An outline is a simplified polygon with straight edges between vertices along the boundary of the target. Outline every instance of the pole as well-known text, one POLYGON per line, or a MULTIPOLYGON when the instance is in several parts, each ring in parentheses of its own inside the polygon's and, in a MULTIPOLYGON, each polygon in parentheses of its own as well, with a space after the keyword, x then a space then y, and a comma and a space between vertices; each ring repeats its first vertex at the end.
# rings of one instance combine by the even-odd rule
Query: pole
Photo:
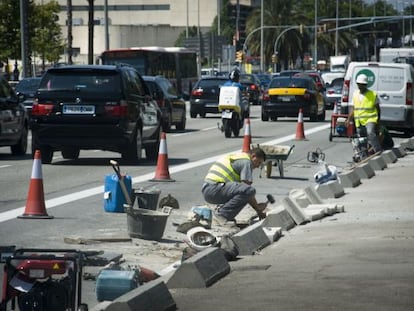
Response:
POLYGON ((186 3, 186 38, 190 37, 189 36, 189 0, 187 0, 186 3))
POLYGON ((339 7, 338 0, 336 0, 336 22, 335 39, 335 56, 339 55, 338 54, 338 25, 339 27, 338 23, 339 7))
POLYGON ((109 28, 108 21, 109 23, 108 12, 108 0, 105 0, 104 5, 105 23, 105 49, 108 50, 109 50, 109 28))
POLYGON ((314 34, 314 61, 315 67, 317 70, 317 27, 318 23, 317 20, 318 0, 315 0, 315 5, 314 22, 314 27, 315 25, 314 34))
MULTIPOLYGON (((217 32, 218 38, 217 42, 221 42, 220 38, 221 32, 221 0, 217 0, 217 32)), ((221 69, 221 54, 219 51, 218 62, 218 67, 219 71, 223 71, 221 69)))
POLYGON ((73 51, 72 50, 72 44, 73 40, 72 31, 72 0, 67 0, 67 19, 68 27, 67 32, 68 30, 68 36, 67 40, 68 44, 67 50, 68 54, 68 64, 70 65, 73 63, 72 58, 73 51))
MULTIPOLYGON (((27 41, 28 43, 27 36, 28 36, 27 29, 25 26, 27 22, 27 1, 25 0, 20 0, 20 18, 21 40, 21 46, 22 70, 22 77, 27 77, 27 41)), ((13 76, 13 80, 18 80, 18 77, 13 76)), ((15 71, 18 70, 16 66, 15 71)))
POLYGON ((261 32, 260 57, 260 71, 263 72, 264 72, 264 64, 263 60, 264 56, 264 33, 263 29, 264 21, 264 15, 263 0, 261 0, 261 32))
POLYGON ((94 0, 88 0, 89 4, 88 9, 88 36, 88 64, 93 64, 93 53, 94 47, 93 43, 94 27, 94 0))

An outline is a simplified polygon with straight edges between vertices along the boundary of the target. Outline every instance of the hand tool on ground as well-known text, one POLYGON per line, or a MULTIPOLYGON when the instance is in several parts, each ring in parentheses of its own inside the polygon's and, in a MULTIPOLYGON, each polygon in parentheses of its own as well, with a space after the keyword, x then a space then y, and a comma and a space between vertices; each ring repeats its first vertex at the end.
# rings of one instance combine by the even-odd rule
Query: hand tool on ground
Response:
POLYGON ((118 162, 114 160, 110 160, 110 163, 114 170, 118 178, 122 192, 128 205, 131 207, 132 207, 132 203, 133 205, 131 198, 124 181, 124 176, 121 174, 120 169, 118 162))

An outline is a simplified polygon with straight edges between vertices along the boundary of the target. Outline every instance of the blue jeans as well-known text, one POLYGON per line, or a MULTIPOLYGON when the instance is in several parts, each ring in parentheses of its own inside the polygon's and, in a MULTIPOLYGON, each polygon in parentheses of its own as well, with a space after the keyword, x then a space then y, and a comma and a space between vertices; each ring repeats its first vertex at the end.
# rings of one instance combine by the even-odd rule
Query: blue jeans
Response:
POLYGON ((236 216, 256 194, 255 188, 247 184, 238 182, 229 182, 227 183, 205 183, 202 188, 202 191, 205 201, 211 204, 221 204, 219 210, 219 214, 224 217, 229 221, 233 220, 236 216))

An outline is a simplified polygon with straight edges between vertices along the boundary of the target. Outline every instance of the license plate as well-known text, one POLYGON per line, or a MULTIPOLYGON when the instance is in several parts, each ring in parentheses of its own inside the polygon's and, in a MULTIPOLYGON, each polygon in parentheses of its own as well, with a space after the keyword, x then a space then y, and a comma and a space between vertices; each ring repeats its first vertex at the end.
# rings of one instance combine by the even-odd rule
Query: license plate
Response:
POLYGON ((94 114, 95 112, 95 106, 91 105, 64 105, 63 108, 63 113, 66 114, 94 114))
POLYGON ((289 102, 295 99, 294 98, 293 96, 282 96, 280 97, 281 101, 285 102, 289 102))
POLYGON ((217 107, 218 106, 217 103, 207 103, 206 102, 205 107, 217 107))
POLYGON ((223 111, 222 114, 222 118, 229 119, 233 118, 232 117, 232 111, 223 111))

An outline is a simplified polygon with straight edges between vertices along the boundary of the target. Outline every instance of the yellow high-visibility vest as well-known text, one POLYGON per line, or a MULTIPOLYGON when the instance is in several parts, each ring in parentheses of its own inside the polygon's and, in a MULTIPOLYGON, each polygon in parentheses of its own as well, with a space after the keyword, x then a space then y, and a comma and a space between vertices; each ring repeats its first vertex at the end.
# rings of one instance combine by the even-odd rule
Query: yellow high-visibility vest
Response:
POLYGON ((228 155, 221 159, 215 162, 210 169, 205 179, 206 182, 222 183, 235 181, 240 182, 240 176, 233 168, 231 164, 236 160, 243 159, 250 159, 249 154, 245 153, 236 154, 228 155))
POLYGON ((357 127, 361 126, 365 126, 366 124, 371 122, 376 123, 378 122, 378 112, 375 105, 376 99, 376 95, 375 91, 367 90, 363 97, 362 102, 360 96, 360 92, 355 92, 353 96, 354 114, 355 126, 357 127))

